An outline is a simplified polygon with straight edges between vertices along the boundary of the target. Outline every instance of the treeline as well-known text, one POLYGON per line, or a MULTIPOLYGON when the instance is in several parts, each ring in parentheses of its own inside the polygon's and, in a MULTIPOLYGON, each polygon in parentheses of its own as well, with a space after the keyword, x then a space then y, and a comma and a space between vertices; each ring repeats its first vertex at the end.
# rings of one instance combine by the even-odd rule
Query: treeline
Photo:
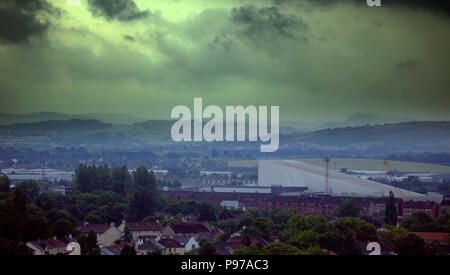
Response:
POLYGON ((42 205, 37 201, 39 197, 39 187, 36 182, 23 183, 17 184, 15 189, 10 188, 10 182, 7 176, 3 175, 0 179, 0 255, 22 255, 31 253, 25 245, 26 242, 38 239, 43 239, 52 236, 60 237, 74 232, 73 223, 76 222, 71 214, 65 211, 60 211, 54 208, 49 209, 45 209, 45 206, 50 206, 50 201, 63 203, 63 196, 57 196, 45 201, 42 205))
POLYGON ((389 179, 383 178, 373 178, 369 177, 369 179, 382 183, 390 185, 396 185, 394 186, 400 188, 423 194, 425 194, 428 192, 436 192, 445 193, 450 192, 450 183, 445 180, 436 186, 426 182, 420 180, 420 178, 416 176, 408 176, 408 177, 394 183, 392 183, 389 179))
POLYGON ((387 224, 383 225, 384 230, 378 232, 375 225, 364 220, 364 217, 343 217, 335 219, 321 215, 302 215, 293 210, 286 209, 257 212, 250 212, 241 218, 238 224, 231 220, 218 223, 219 227, 225 231, 226 237, 219 236, 216 241, 223 241, 236 232, 241 232, 243 242, 247 247, 234 252, 238 255, 323 255, 325 250, 332 251, 340 255, 356 255, 364 253, 368 242, 382 242, 399 255, 416 255, 439 254, 439 248, 426 245, 423 239, 411 232, 426 230, 439 230, 435 232, 449 232, 450 226, 450 214, 444 214, 438 219, 434 220, 425 213, 416 213, 398 227, 387 224), (255 236, 261 237, 270 243, 266 246, 254 245, 250 241, 255 236), (278 238, 276 243, 274 237, 278 238))
POLYGON ((425 163, 429 163, 445 165, 450 165, 450 153, 446 152, 438 153, 427 152, 419 153, 407 152, 403 152, 405 153, 391 154, 387 154, 381 158, 379 159, 384 159, 397 161, 420 162, 425 163))
POLYGON ((188 199, 183 199, 177 202, 172 202, 168 203, 164 209, 164 212, 173 215, 173 216, 178 215, 186 216, 186 215, 190 214, 194 215, 198 217, 198 221, 215 222, 231 218, 235 215, 244 212, 241 210, 231 210, 221 206, 217 205, 213 205, 212 203, 204 201, 199 201, 188 199))
POLYGON ((125 217, 130 221, 141 221, 146 217, 154 214, 156 210, 161 210, 165 204, 165 201, 158 190, 156 177, 152 170, 150 173, 147 168, 143 166, 138 167, 130 174, 125 166, 118 167, 111 170, 107 165, 99 166, 88 166, 81 164, 75 171, 73 185, 75 192, 73 196, 75 210, 79 212, 78 218, 84 215, 90 215, 90 217, 102 217, 100 209, 114 209, 115 216, 120 217, 125 217))
POLYGON ((124 218, 128 221, 141 221, 161 210, 167 204, 164 198, 157 189, 155 175, 142 166, 138 168, 130 174, 125 166, 110 170, 106 164, 100 167, 80 165, 75 171, 73 187, 75 193, 70 196, 65 196, 52 192, 41 192, 39 183, 33 181, 18 183, 12 189, 10 180, 4 174, 0 179, 0 254, 26 254, 28 251, 24 245, 28 241, 47 238, 54 236, 60 237, 70 234, 78 233, 75 228, 85 222, 107 224, 114 222, 117 226, 124 218))

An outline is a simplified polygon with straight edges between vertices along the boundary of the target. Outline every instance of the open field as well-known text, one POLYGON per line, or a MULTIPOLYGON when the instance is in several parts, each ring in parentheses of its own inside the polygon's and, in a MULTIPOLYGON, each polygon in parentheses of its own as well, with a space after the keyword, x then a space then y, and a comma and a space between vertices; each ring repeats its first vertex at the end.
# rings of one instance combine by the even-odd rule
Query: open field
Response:
MULTIPOLYGON (((331 159, 330 164, 330 169, 334 169, 336 162, 336 169, 346 168, 356 170, 382 171, 385 170, 382 160, 376 159, 341 159, 331 159)), ((394 169, 404 172, 418 172, 441 173, 450 173, 450 166, 432 164, 412 162, 394 161, 389 161, 390 166, 394 169)), ((259 161, 255 160, 231 160, 233 161, 228 161, 228 165, 231 167, 257 167, 259 161)), ((324 163, 322 159, 294 159, 310 164, 319 166, 324 167, 324 163)))

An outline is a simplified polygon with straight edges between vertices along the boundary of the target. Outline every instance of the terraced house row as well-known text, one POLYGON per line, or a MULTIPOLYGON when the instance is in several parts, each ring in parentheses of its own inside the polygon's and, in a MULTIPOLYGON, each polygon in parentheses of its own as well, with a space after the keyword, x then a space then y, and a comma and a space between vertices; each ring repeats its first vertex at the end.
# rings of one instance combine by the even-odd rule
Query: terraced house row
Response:
MULTIPOLYGON (((286 196, 270 193, 266 193, 208 192, 172 191, 165 191, 164 193, 171 201, 175 202, 185 198, 187 199, 208 201, 219 205, 222 201, 237 201, 248 210, 290 209, 295 209, 300 213, 306 215, 336 215, 337 208, 342 201, 349 197, 318 194, 304 194, 293 196, 286 196)), ((432 201, 404 201, 400 199, 395 200, 397 205, 399 216, 407 216, 415 212, 425 212, 434 218, 438 217, 440 213, 440 209, 448 209, 448 201, 443 201, 440 205, 432 201)), ((373 216, 384 216, 386 198, 350 197, 360 209, 360 215, 373 216)))

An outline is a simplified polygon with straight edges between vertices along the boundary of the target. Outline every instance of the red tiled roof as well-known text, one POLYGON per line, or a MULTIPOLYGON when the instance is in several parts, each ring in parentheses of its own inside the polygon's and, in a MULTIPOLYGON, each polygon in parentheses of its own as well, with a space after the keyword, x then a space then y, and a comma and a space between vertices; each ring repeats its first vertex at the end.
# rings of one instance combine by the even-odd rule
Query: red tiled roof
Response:
POLYGON ((130 231, 161 231, 163 228, 159 223, 155 222, 128 222, 127 224, 130 231))
POLYGON ((81 226, 80 231, 80 232, 84 233, 88 233, 92 231, 92 232, 96 234, 103 233, 109 229, 110 227, 110 225, 104 224, 89 224, 81 226))
POLYGON ((48 243, 53 247, 66 247, 66 243, 65 245, 62 241, 53 239, 54 238, 49 238, 45 241, 48 243))
POLYGON ((176 234, 196 234, 202 232, 210 232, 210 230, 204 225, 200 223, 182 223, 180 224, 176 224, 170 225, 170 226, 176 234))
POLYGON ((430 201, 405 201, 403 204, 403 208, 421 209, 430 209, 437 203, 430 201))
POLYGON ((325 249, 323 249, 325 255, 339 255, 333 251, 325 249))
POLYGON ((173 239, 169 238, 163 238, 158 241, 159 245, 160 244, 166 248, 183 248, 184 246, 177 241, 173 239))
POLYGON ((411 232, 418 236, 424 239, 424 240, 437 241, 445 241, 447 236, 450 234, 448 233, 444 233, 426 232, 411 232))

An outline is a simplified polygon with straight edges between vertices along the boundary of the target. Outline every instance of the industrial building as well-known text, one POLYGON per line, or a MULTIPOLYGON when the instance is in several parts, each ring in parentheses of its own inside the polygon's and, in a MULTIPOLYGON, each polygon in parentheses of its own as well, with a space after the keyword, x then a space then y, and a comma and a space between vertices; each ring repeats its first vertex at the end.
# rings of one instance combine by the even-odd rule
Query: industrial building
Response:
POLYGON ((443 200, 434 196, 429 196, 384 184, 357 177, 339 173, 320 167, 293 160, 259 160, 258 169, 258 182, 260 187, 269 187, 274 185, 288 187, 306 187, 308 192, 344 196, 377 197, 387 196, 391 190, 396 197, 405 200, 423 201, 432 200, 439 203, 443 200))

